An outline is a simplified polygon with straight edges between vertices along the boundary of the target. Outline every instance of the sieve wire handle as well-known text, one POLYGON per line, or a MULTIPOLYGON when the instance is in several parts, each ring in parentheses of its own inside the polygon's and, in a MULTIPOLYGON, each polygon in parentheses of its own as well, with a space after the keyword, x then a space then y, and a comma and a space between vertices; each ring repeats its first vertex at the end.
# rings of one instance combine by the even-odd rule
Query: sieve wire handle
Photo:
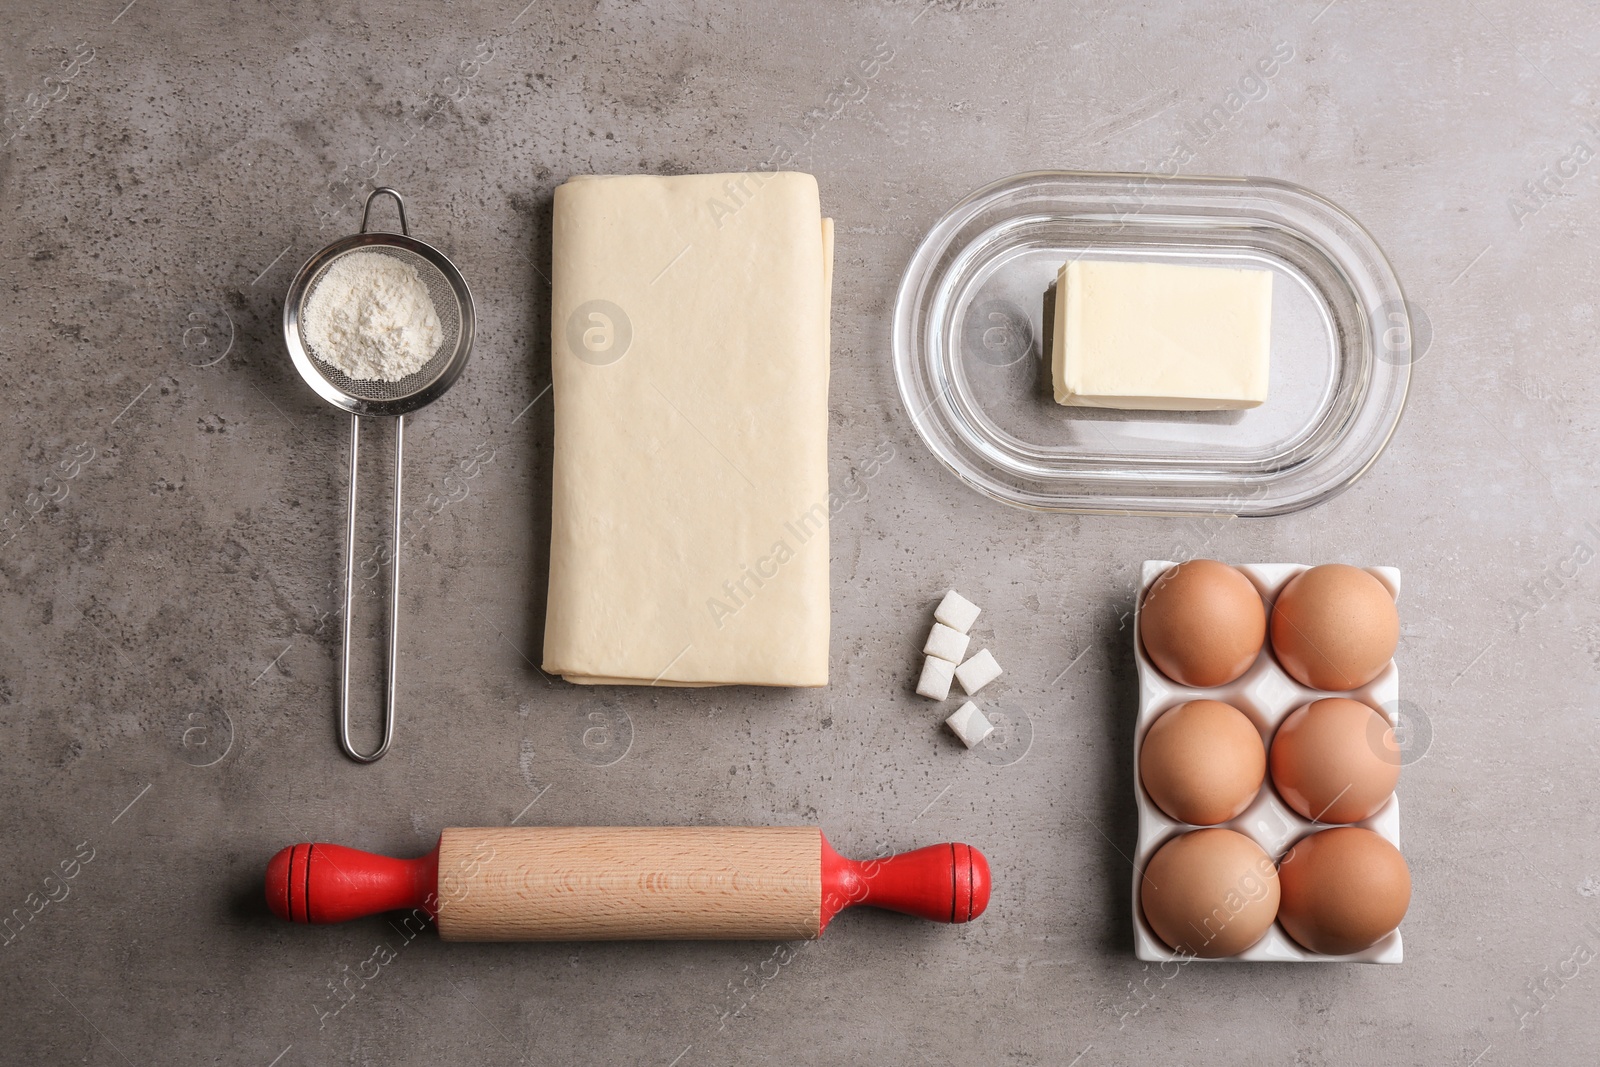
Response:
POLYGON ((369 194, 364 203, 362 219, 359 232, 364 233, 368 232, 368 218, 373 200, 381 195, 388 195, 394 199, 399 213, 400 231, 402 235, 409 236, 403 198, 395 189, 387 187, 377 187, 369 194))
POLYGON ((347 756, 360 763, 372 763, 381 758, 389 749, 394 733, 398 661, 399 581, 402 517, 403 451, 405 416, 395 417, 395 459, 391 572, 384 726, 379 747, 366 755, 356 750, 350 738, 349 719, 350 659, 353 628, 353 600, 358 464, 361 417, 352 414, 347 526, 343 632, 339 716, 340 745, 347 756))

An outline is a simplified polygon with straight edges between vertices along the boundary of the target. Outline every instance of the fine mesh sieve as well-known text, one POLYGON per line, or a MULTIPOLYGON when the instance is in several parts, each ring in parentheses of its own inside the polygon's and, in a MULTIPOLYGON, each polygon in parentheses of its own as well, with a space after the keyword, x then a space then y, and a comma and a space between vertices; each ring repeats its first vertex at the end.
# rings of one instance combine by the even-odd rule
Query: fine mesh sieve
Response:
POLYGON ((377 760, 387 752, 394 732, 398 639, 404 416, 437 399, 456 381, 468 360, 474 337, 474 308, 472 294, 457 268, 442 252, 408 235, 403 198, 393 189, 377 188, 366 199, 359 233, 334 242, 313 255, 294 277, 285 300, 283 322, 286 347, 300 376, 323 399, 352 414, 339 718, 339 741, 348 757, 366 764, 377 760), (427 289, 442 328, 443 339, 431 359, 411 375, 394 382, 352 379, 319 357, 305 333, 305 307, 330 268, 340 258, 358 251, 388 255, 412 267, 427 289), (375 751, 363 755, 354 748, 349 736, 349 685, 358 465, 361 421, 364 416, 395 419, 395 474, 385 715, 381 744, 375 751), (401 234, 366 231, 372 202, 379 194, 393 197, 399 212, 401 234))

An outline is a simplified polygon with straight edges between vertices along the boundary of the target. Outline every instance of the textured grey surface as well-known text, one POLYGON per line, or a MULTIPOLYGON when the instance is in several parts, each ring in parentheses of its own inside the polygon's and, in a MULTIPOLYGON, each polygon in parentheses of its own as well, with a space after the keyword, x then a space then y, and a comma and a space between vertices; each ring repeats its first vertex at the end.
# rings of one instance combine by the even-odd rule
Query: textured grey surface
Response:
MULTIPOLYGON (((1600 945, 1594 702, 1600 671, 1595 371, 1596 24, 1579 4, 1470 2, 1448 12, 1318 0, 1290 6, 956 2, 771 7, 722 3, 498 5, 69 3, 1 5, 0 486, 9 523, 0 534, 0 910, 32 916, 0 949, 0 1059, 8 1063, 818 1063, 1581 1063, 1600 1057, 1592 947, 1600 945), (981 183, 1026 168, 1153 169, 1187 140, 1186 173, 1268 174, 1319 189, 1367 223, 1433 327, 1399 436, 1368 478, 1328 504, 1290 517, 1202 526, 1160 518, 1054 517, 1008 510, 965 491, 922 450, 895 398, 886 342, 894 288, 915 241, 952 202, 981 183), (755 169, 781 147, 817 175, 838 233, 831 455, 835 480, 886 440, 896 456, 834 524, 834 683, 824 691, 579 691, 538 673, 551 427, 546 282, 550 190, 571 173, 755 169), (1380 562, 1404 569, 1402 683, 1432 741, 1402 778, 1403 836, 1416 883, 1403 966, 1193 966, 1165 976, 1131 958, 1128 904, 1133 674, 1123 614, 1141 561, 1200 549, 1221 559, 1380 562), (292 928, 263 911, 262 865, 284 843, 315 838, 404 854, 428 849, 441 826, 531 823, 821 823, 843 852, 966 839, 988 851, 997 876, 990 913, 962 929, 854 912, 789 958, 767 944, 441 945, 428 934, 406 945, 384 922, 292 928), (408 495, 452 500, 420 526, 405 562, 402 724, 393 754, 366 769, 343 759, 332 736, 346 423, 297 380, 276 333, 282 294, 297 264, 354 223, 373 178, 408 194, 414 232, 457 257, 479 296, 480 340, 466 377, 411 425, 408 495), (986 607, 977 632, 1008 668, 994 701, 1033 734, 1012 766, 964 754, 910 690, 929 608, 950 584, 986 607), (1209 137, 1192 127, 1278 44, 1294 55, 1209 137), (397 956, 345 1004, 331 992, 387 938, 397 956), (894 54, 862 91, 844 77, 882 47, 894 54)), ((378 583, 368 583, 361 626, 379 619, 378 583)))

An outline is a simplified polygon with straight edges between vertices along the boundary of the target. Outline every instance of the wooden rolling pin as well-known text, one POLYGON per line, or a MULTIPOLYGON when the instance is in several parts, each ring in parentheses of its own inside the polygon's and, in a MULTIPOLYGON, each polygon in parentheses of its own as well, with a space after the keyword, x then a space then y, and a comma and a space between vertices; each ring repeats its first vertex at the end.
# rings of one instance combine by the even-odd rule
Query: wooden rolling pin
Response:
POLYGON ((885 858, 859 862, 838 855, 817 828, 500 827, 444 830, 436 850, 412 860, 395 859, 331 844, 298 844, 282 849, 269 863, 265 878, 268 904, 276 916, 298 922, 335 923, 385 911, 414 910, 436 920, 441 939, 465 941, 644 939, 788 939, 817 937, 840 910, 859 903, 948 923, 965 923, 983 913, 990 896, 989 866, 980 851, 964 844, 944 843, 885 858))

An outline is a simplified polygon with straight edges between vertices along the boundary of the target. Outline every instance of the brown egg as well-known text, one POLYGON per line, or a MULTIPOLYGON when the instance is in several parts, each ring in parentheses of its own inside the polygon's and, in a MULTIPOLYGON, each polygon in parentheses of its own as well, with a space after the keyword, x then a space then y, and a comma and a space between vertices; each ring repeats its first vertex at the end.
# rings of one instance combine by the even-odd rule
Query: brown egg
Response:
POLYGON ((1266 774, 1266 751, 1256 727, 1243 713, 1227 703, 1204 699, 1185 702, 1164 712, 1150 726, 1140 748, 1140 776, 1145 789, 1153 801, 1172 818, 1195 825, 1213 825, 1229 821, 1244 811, 1258 794, 1266 774))
POLYGON ((1198 559, 1174 565, 1156 579, 1144 598, 1139 617, 1140 636, 1147 655, 1162 673, 1183 685, 1204 689, 1229 683, 1243 674, 1259 656, 1266 634, 1266 611, 1257 589, 1241 571, 1217 561, 1198 559))
POLYGON ((1339 827, 1315 833, 1297 843, 1279 866, 1282 898, 1278 919, 1292 938, 1310 951, 1331 955, 1346 955, 1368 948, 1397 928, 1408 908, 1411 892, 1410 874, 1401 853, 1380 835, 1360 827, 1339 827))
POLYGON ((1165 843, 1148 862, 1141 883, 1141 905, 1147 922, 1159 937, 1175 951, 1205 958, 1235 956, 1260 940, 1276 918, 1280 894, 1277 873, 1272 861, 1252 839, 1227 828, 1208 828, 1185 833, 1165 843))
POLYGON ((1284 801, 1305 818, 1324 823, 1353 823, 1367 818, 1376 813, 1394 791, 1400 773, 1401 755, 1393 729, 1386 718, 1368 705, 1346 697, 1319 699, 1296 710, 1281 723, 1273 738, 1270 761, 1273 784, 1284 801))
POLYGON ((1363 570, 1340 563, 1311 568, 1291 579, 1276 599, 1271 622, 1272 647, 1281 665, 1295 679, 1308 687, 1333 692, 1349 691, 1372 681, 1393 658, 1399 635, 1399 621, 1394 599, 1381 581, 1363 570))

